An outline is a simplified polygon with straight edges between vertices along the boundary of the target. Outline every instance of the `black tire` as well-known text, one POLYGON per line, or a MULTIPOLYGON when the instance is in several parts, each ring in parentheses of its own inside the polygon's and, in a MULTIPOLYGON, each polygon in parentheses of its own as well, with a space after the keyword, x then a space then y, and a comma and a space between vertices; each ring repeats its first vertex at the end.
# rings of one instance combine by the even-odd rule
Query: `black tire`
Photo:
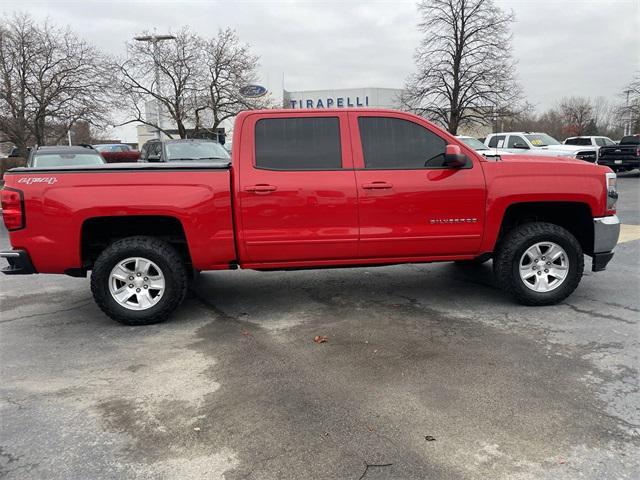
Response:
POLYGON ((541 222, 523 224, 508 232, 503 240, 499 242, 493 264, 495 276, 498 284, 503 290, 512 295, 522 304, 533 306, 551 305, 559 303, 570 295, 577 287, 581 279, 584 268, 584 258, 582 249, 580 244, 573 234, 558 225, 541 222), (569 264, 566 279, 556 288, 548 292, 536 292, 527 287, 520 277, 519 268, 520 259, 528 248, 539 242, 545 241, 554 242, 565 250, 569 264))
POLYGON ((161 322, 167 319, 175 309, 179 306, 186 296, 188 281, 184 261, 174 248, 166 242, 153 237, 136 236, 122 239, 113 243, 104 250, 95 261, 91 277, 91 289, 96 302, 103 312, 113 319, 127 325, 147 325, 161 322), (163 296, 156 304, 145 310, 131 310, 119 304, 110 293, 109 286, 111 272, 117 263, 130 257, 141 257, 152 261, 161 269, 164 276, 165 286, 163 296))

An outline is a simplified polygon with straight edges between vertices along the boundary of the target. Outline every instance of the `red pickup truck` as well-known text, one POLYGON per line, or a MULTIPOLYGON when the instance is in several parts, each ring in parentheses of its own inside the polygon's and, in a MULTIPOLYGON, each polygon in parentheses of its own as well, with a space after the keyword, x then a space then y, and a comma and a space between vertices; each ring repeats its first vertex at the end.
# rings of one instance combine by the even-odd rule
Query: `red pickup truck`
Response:
POLYGON ((117 164, 77 168, 19 168, 8 171, 2 197, 3 214, 13 249, 0 253, 8 262, 5 274, 57 273, 83 277, 91 270, 91 288, 96 302, 107 315, 126 324, 148 324, 166 319, 180 304, 196 271, 231 269, 280 270, 448 261, 481 262, 492 258, 498 284, 527 306, 559 303, 576 289, 583 273, 585 253, 593 258, 593 271, 605 270, 620 234, 616 209, 616 176, 609 168, 571 159, 513 155, 502 158, 486 158, 419 116, 390 110, 340 109, 334 110, 269 110, 244 112, 237 116, 233 140, 233 158, 196 162, 117 164))

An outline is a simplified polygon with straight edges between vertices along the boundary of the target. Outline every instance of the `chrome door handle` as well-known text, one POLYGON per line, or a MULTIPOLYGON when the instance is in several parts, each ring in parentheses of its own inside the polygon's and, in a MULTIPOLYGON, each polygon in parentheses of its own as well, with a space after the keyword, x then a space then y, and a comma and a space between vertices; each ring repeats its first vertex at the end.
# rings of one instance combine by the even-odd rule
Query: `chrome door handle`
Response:
POLYGON ((272 185, 263 184, 260 184, 251 186, 245 188, 245 191, 259 194, 262 193, 269 193, 277 190, 277 187, 272 185))
POLYGON ((362 185, 363 190, 364 189, 389 189, 394 188, 392 184, 387 182, 377 181, 379 182, 366 183, 362 185))

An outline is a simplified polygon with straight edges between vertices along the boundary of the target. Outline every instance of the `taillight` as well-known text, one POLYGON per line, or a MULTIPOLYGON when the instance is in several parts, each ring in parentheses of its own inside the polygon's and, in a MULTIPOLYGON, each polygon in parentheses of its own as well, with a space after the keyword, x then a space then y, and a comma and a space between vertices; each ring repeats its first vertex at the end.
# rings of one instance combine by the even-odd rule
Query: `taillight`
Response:
POLYGON ((22 191, 9 188, 5 188, 0 191, 3 219, 7 230, 11 231, 20 229, 25 227, 23 195, 22 197, 22 191))

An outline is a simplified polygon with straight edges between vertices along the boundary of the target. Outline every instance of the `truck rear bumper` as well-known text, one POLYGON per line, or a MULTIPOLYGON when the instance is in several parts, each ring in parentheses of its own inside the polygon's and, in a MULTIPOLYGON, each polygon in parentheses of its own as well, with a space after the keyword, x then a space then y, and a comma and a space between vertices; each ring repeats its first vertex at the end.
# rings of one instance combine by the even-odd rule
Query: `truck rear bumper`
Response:
POLYGON ((26 251, 22 250, 12 250, 8 251, 0 251, 0 258, 6 258, 8 265, 0 270, 3 274, 11 275, 32 274, 37 273, 26 251))
POLYGON ((592 256, 592 271, 596 272, 605 270, 607 265, 613 256, 613 251, 618 241, 620 230, 620 223, 619 218, 615 215, 603 217, 594 218, 594 252, 592 256))

